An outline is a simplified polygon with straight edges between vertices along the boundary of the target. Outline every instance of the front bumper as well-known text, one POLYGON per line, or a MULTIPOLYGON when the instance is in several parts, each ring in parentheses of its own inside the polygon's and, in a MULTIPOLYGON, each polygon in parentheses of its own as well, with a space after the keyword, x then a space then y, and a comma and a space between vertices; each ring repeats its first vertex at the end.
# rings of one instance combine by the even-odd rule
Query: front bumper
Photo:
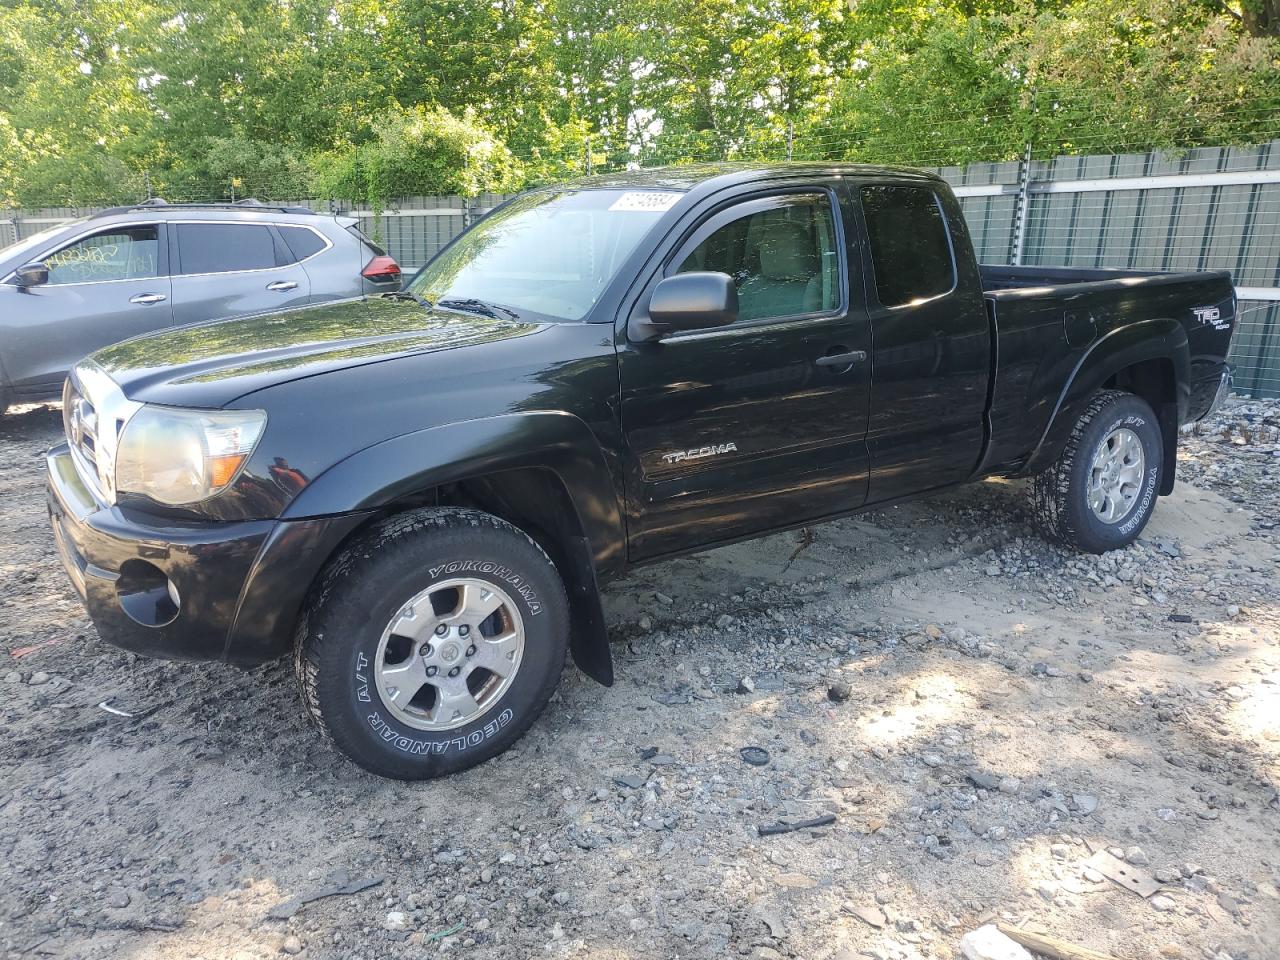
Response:
POLYGON ((76 471, 70 452, 64 443, 50 450, 46 458, 48 510, 61 561, 103 640, 143 655, 174 659, 225 660, 248 665, 272 659, 290 651, 297 617, 312 581, 338 544, 370 514, 292 521, 261 520, 187 523, 128 513, 98 501, 76 471))

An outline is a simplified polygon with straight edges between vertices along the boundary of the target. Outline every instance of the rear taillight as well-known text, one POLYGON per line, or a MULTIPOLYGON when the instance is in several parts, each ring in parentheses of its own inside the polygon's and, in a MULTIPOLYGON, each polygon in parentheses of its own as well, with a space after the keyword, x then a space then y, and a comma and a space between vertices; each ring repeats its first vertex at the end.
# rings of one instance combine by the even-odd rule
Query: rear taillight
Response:
POLYGON ((401 270, 397 262, 391 256, 379 255, 370 260, 360 274, 365 278, 377 282, 398 281, 401 277, 401 270))

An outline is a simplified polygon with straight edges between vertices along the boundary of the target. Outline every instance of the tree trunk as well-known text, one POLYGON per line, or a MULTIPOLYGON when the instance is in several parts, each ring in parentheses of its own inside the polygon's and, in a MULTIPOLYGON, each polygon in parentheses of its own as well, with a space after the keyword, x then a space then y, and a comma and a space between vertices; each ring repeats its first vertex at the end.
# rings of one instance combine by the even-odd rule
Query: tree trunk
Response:
POLYGON ((1280 37, 1280 0, 1242 0, 1242 21, 1246 30, 1252 37, 1280 37))

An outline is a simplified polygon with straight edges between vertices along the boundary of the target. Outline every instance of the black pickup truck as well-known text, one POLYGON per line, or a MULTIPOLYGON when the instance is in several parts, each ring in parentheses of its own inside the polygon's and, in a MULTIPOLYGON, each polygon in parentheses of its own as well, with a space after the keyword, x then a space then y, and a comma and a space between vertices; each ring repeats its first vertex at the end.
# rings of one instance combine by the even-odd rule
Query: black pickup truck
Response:
POLYGON ((1179 425, 1206 415, 1226 387, 1235 302, 1230 275, 979 266, 957 202, 943 180, 911 170, 847 165, 696 166, 638 172, 531 191, 490 212, 423 268, 405 291, 184 328, 107 347, 76 367, 64 390, 65 442, 48 453, 49 509, 63 562, 104 640, 147 655, 254 663, 293 653, 304 701, 315 720, 350 758, 379 775, 416 780, 458 771, 500 753, 526 731, 553 693, 569 650, 585 673, 608 685, 614 676, 597 584, 629 567, 911 498, 985 477, 1030 477, 1034 511, 1050 538, 1095 553, 1131 543, 1174 482, 1179 425))

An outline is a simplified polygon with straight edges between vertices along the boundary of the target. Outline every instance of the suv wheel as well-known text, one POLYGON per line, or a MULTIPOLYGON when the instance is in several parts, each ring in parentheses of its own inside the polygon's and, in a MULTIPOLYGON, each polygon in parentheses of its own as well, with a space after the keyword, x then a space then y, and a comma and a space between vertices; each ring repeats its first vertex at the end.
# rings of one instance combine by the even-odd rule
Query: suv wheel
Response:
POLYGON ((426 779, 461 771, 501 753, 522 736, 545 707, 562 674, 568 643, 568 607, 562 583, 551 561, 535 542, 509 523, 480 511, 439 507, 398 515, 383 521, 342 552, 327 568, 300 623, 294 661, 304 700, 315 722, 350 759, 377 775, 406 780, 426 779))
POLYGON ((1032 480, 1032 513, 1045 536, 1086 552, 1101 553, 1127 545, 1136 539, 1154 511, 1163 459, 1162 438, 1154 412, 1143 399, 1123 391, 1104 390, 1094 397, 1078 420, 1062 454, 1055 463, 1032 480))

